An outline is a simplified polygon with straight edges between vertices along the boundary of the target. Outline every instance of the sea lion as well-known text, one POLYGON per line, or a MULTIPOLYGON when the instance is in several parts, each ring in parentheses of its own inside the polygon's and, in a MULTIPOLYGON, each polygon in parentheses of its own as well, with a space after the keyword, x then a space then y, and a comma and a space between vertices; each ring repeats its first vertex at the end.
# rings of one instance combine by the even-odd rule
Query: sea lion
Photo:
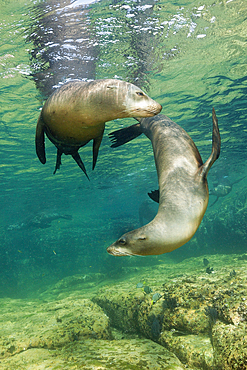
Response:
POLYGON ((209 195, 213 195, 217 197, 216 198, 211 204, 210 207, 211 207, 218 201, 219 197, 224 197, 228 195, 232 190, 233 185, 238 183, 243 180, 247 176, 242 177, 239 179, 233 182, 230 181, 228 177, 229 176, 223 176, 220 178, 218 178, 218 180, 216 184, 214 184, 213 188, 209 190, 209 195))
POLYGON ((190 136, 178 125, 162 114, 152 118, 145 118, 140 120, 138 124, 132 126, 125 129, 119 130, 110 134, 114 147, 118 146, 143 133, 151 140, 153 148, 155 161, 159 183, 159 207, 158 212, 154 219, 145 226, 129 232, 125 234, 114 243, 107 248, 107 252, 115 256, 138 255, 157 255, 170 252, 180 247, 191 239, 199 226, 208 205, 209 194, 207 180, 207 175, 210 168, 215 161, 219 157, 221 142, 216 114, 213 108, 213 120, 212 151, 210 156, 207 161, 203 164, 201 157, 197 148, 190 136))
POLYGON ((72 220, 72 216, 68 214, 60 214, 55 212, 51 213, 39 212, 41 213, 39 213, 35 215, 31 215, 24 220, 15 224, 12 224, 8 226, 7 230, 18 230, 32 228, 42 228, 42 229, 50 227, 53 220, 61 219, 72 220))
POLYGON ((93 170, 96 164, 99 149, 102 139, 106 122, 117 118, 136 117, 146 117, 153 116, 161 111, 162 106, 150 98, 138 87, 127 82, 113 79, 106 79, 87 82, 77 80, 69 82, 63 85, 50 96, 45 103, 42 109, 37 123, 36 134, 36 152, 41 163, 46 164, 45 144, 44 132, 50 140, 57 148, 57 159, 54 174, 60 167, 62 154, 71 155, 88 178, 85 167, 78 153, 79 148, 85 145, 91 140, 93 140, 93 170))

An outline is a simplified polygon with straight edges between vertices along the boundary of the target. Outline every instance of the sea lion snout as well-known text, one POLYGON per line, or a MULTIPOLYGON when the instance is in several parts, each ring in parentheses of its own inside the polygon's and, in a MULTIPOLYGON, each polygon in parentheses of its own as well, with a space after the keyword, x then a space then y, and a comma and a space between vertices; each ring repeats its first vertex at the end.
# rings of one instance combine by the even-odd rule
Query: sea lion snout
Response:
POLYGON ((115 256, 125 256, 142 255, 146 255, 145 251, 147 250, 147 245, 149 245, 150 241, 148 237, 142 232, 141 228, 136 230, 128 232, 121 237, 115 242, 107 248, 107 252, 115 256))
POLYGON ((127 239, 124 234, 123 236, 110 246, 107 248, 107 252, 115 256, 125 256, 130 255, 128 250, 125 246, 127 245, 127 239))
POLYGON ((129 113, 129 116, 144 117, 151 117, 161 112, 162 108, 162 106, 154 100, 152 99, 140 89, 138 89, 135 85, 131 85, 131 92, 127 93, 126 96, 126 109, 129 113))
POLYGON ((156 104, 156 105, 148 107, 148 109, 141 108, 137 108, 132 111, 132 115, 135 112, 137 117, 143 117, 141 118, 148 117, 152 117, 158 114, 162 110, 162 106, 160 104, 156 104))
POLYGON ((129 256, 134 255, 129 249, 125 248, 120 245, 118 245, 118 242, 115 242, 115 243, 108 247, 107 250, 108 253, 115 256, 129 256))

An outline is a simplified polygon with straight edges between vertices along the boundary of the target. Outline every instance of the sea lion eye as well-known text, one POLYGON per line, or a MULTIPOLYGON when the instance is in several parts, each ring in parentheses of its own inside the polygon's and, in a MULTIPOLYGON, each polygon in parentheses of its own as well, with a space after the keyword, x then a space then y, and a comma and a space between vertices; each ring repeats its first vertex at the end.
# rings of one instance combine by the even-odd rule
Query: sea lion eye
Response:
POLYGON ((144 93, 142 92, 137 92, 135 93, 139 96, 144 96, 144 93))
POLYGON ((127 244, 126 243, 126 239, 124 238, 122 238, 118 240, 119 243, 123 245, 127 244))

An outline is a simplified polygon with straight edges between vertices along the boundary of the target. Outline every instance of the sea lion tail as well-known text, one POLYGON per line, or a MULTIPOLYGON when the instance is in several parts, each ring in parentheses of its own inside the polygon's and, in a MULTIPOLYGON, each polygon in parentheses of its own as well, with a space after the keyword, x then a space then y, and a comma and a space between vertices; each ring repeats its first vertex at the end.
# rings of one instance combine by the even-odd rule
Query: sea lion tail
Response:
POLYGON ((209 170, 215 161, 219 158, 221 145, 221 140, 218 125, 218 120, 214 109, 213 107, 212 112, 213 127, 212 140, 212 151, 210 156, 206 162, 202 165, 200 169, 201 171, 201 175, 205 177, 206 179, 209 170))
POLYGON ((45 146, 45 145, 44 124, 42 116, 42 114, 41 112, 37 122, 36 131, 35 141, 36 149, 36 153, 41 163, 44 164, 46 163, 45 146))
POLYGON ((111 147, 115 148, 116 147, 120 146, 134 139, 142 134, 140 123, 138 123, 131 126, 112 132, 107 136, 109 136, 112 143, 111 147))

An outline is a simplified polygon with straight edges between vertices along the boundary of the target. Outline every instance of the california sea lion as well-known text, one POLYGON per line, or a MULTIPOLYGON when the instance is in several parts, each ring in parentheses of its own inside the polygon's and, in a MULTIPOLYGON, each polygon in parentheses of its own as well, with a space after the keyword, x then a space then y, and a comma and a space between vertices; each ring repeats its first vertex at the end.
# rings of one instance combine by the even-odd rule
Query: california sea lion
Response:
POLYGON ((123 81, 112 79, 106 79, 104 80, 97 80, 89 82, 77 81, 68 82, 58 89, 48 98, 43 107, 38 120, 36 131, 36 153, 42 164, 46 163, 45 148, 45 133, 50 140, 57 148, 57 159, 54 173, 61 167, 61 154, 71 155, 86 175, 87 176, 85 167, 78 153, 79 148, 85 145, 93 138, 93 170, 96 164, 99 149, 102 139, 106 121, 108 121, 119 118, 134 117, 149 117, 161 112, 162 106, 150 98, 140 89, 134 85, 123 81))
POLYGON ((149 118, 141 119, 139 123, 128 128, 120 130, 110 134, 115 142, 112 146, 118 146, 143 133, 151 140, 153 147, 155 161, 159 183, 159 207, 158 212, 154 219, 149 223, 142 227, 125 234, 113 244, 107 248, 108 253, 118 256, 131 255, 157 255, 172 251, 181 246, 191 239, 199 226, 207 207, 209 195, 207 180, 207 175, 210 168, 215 161, 219 157, 221 142, 216 115, 213 108, 213 120, 212 151, 210 156, 207 161, 203 164, 200 154, 196 146, 188 134, 182 128, 167 117, 163 115, 159 115, 153 118, 149 118))
POLYGON ((219 197, 224 197, 228 195, 232 190, 233 185, 238 183, 247 177, 245 176, 233 182, 230 181, 228 177, 229 176, 222 176, 222 177, 218 179, 217 183, 216 185, 215 183, 213 188, 209 190, 209 195, 215 195, 216 197, 215 201, 212 203, 211 203, 210 207, 212 206, 218 201, 219 197))
POLYGON ((7 230, 16 230, 32 228, 32 227, 39 228, 47 228, 51 226, 51 222, 54 220, 61 219, 72 220, 72 216, 68 214, 60 214, 55 212, 51 213, 39 212, 41 213, 35 214, 37 215, 32 215, 28 217, 24 220, 15 224, 12 224, 8 226, 7 230))

